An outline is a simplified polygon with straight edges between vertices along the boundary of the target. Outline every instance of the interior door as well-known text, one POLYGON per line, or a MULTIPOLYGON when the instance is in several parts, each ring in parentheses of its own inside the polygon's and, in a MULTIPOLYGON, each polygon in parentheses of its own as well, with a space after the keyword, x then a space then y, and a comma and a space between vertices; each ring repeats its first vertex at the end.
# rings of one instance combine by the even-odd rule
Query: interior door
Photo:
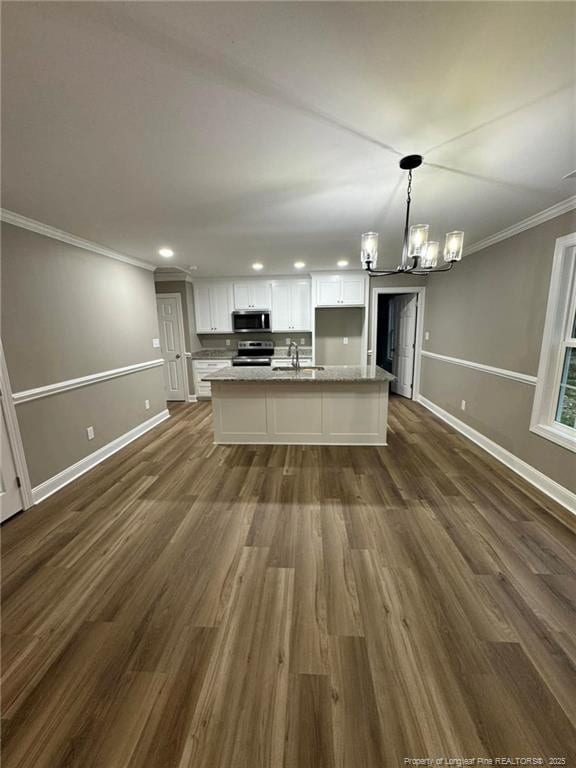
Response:
POLYGON ((164 359, 164 386, 166 399, 172 401, 187 401, 185 369, 185 348, 181 330, 182 325, 180 303, 176 297, 165 297, 157 295, 157 304, 159 328, 161 347, 164 359))
POLYGON ((392 391, 405 397, 411 398, 413 390, 414 357, 417 313, 417 294, 399 295, 394 300, 395 312, 395 342, 393 372, 396 378, 391 385, 392 391))
POLYGON ((5 419, 1 394, 0 397, 1 444, 0 481, 0 521, 6 520, 23 509, 21 493, 5 419))

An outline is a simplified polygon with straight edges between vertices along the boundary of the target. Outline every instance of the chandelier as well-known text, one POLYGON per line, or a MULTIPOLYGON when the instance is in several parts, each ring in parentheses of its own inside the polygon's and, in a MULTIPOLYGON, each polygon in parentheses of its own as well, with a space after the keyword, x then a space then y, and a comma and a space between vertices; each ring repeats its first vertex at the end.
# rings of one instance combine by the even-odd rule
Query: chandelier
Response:
POLYGON ((454 231, 446 234, 443 256, 444 265, 439 266, 439 242, 428 240, 429 224, 418 224, 410 226, 410 214, 412 179, 412 172, 422 164, 423 159, 421 155, 409 155, 402 158, 399 163, 400 169, 408 171, 407 201, 401 264, 395 268, 386 270, 376 270, 379 234, 374 232, 363 233, 361 240, 361 261, 363 269, 373 276, 385 276, 399 274, 428 275, 432 273, 449 271, 457 261, 462 260, 464 232, 454 231))

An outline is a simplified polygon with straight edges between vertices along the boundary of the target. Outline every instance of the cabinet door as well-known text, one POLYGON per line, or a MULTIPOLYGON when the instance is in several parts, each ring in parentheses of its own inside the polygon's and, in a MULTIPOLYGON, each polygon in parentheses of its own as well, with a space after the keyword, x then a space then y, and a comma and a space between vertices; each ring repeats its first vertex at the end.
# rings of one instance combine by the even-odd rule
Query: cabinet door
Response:
POLYGON ((273 331, 284 331, 291 330, 292 321, 291 312, 291 284, 288 282, 279 282, 272 285, 272 311, 271 318, 273 331))
POLYGON ((234 308, 237 310, 251 309, 250 283, 246 282, 233 284, 234 308))
POLYGON ((363 278, 359 277, 351 277, 343 276, 342 281, 342 286, 341 303, 345 305, 364 305, 365 301, 365 282, 363 278))
POLYGON ((250 284, 250 294, 251 308, 260 309, 271 309, 271 291, 270 284, 265 281, 255 281, 250 284))
POLYGON ((342 281, 340 276, 331 276, 324 278, 319 278, 317 284, 317 306, 336 306, 341 304, 341 295, 342 281))
POLYGON ((291 314, 291 329, 296 330, 307 331, 311 331, 311 306, 310 281, 297 281, 292 283, 290 292, 291 314))
POLYGON ((195 285, 194 290, 196 329, 197 333, 208 333, 213 332, 213 326, 211 308, 211 290, 209 286, 203 285, 195 285))
POLYGON ((229 284, 216 284, 211 287, 211 311, 213 332, 224 333, 228 333, 232 331, 232 321, 231 314, 232 310, 231 303, 231 293, 229 284))

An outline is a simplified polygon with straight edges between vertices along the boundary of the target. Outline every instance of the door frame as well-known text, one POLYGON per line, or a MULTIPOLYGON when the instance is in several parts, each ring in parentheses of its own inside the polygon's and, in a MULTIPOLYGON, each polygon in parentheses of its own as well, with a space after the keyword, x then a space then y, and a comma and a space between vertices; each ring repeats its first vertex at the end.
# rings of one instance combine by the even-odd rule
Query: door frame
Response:
POLYGON ((2 393, 1 401, 3 408, 4 416, 15 467, 21 482, 20 491, 24 511, 34 505, 31 483, 20 431, 7 367, 2 344, 0 339, 0 389, 2 393))
MULTIPOLYGON (((185 391, 183 400, 173 402, 189 402, 190 398, 190 391, 188 375, 188 357, 189 353, 186 348, 186 337, 184 331, 183 311, 182 302, 182 297, 180 293, 156 293, 156 299, 169 298, 176 299, 177 309, 177 320, 179 332, 181 336, 183 349, 182 361, 183 381, 185 391)), ((160 331, 158 330, 160 339, 161 338, 160 331)))
POLYGON ((423 286, 379 287, 372 288, 371 303, 371 329, 370 333, 372 362, 376 365, 375 349, 376 351, 378 314, 377 307, 379 294, 393 295, 398 294, 417 294, 417 311, 416 334, 414 352, 414 365, 412 395, 412 400, 419 400, 420 394, 421 362, 421 358, 424 330, 424 317, 426 288, 423 286))

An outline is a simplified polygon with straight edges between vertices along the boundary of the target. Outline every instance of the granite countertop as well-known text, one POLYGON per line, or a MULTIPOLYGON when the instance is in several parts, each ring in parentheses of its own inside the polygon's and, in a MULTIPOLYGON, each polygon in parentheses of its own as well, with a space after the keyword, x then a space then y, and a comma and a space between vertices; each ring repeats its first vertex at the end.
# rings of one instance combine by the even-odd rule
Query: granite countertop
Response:
MULTIPOLYGON (((239 351, 234 347, 227 348, 205 348, 191 353, 191 359, 231 359, 237 356, 239 351)), ((283 359, 288 359, 287 346, 276 346, 273 358, 278 360, 283 359)), ((300 349, 300 358, 310 358, 312 355, 312 350, 310 346, 302 346, 300 349)))
POLYGON ((202 378, 202 381, 217 382, 231 382, 282 383, 291 382, 298 383, 307 382, 330 383, 381 383, 393 381, 395 377, 383 369, 376 366, 326 366, 321 370, 303 370, 297 371, 288 366, 283 371, 273 370, 274 366, 266 367, 228 367, 215 372, 202 378))

